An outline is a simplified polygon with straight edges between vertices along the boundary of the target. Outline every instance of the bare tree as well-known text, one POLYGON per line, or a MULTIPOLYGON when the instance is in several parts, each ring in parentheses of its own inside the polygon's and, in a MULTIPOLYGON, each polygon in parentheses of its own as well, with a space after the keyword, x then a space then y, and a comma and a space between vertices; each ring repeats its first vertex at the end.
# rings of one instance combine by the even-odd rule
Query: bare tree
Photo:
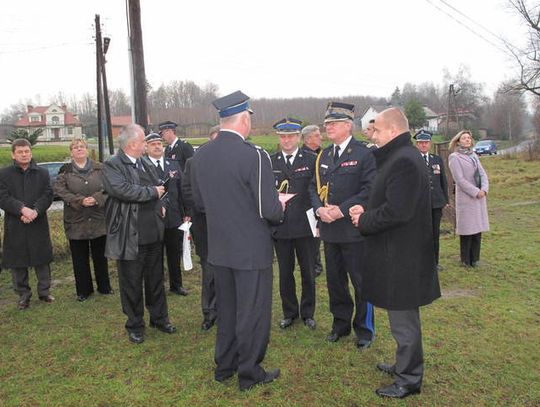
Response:
POLYGON ((507 90, 520 90, 529 92, 540 97, 540 9, 537 5, 529 5, 527 0, 508 0, 508 2, 526 24, 528 36, 527 43, 523 48, 516 48, 507 42, 506 45, 514 57, 518 65, 519 71, 519 79, 507 90))

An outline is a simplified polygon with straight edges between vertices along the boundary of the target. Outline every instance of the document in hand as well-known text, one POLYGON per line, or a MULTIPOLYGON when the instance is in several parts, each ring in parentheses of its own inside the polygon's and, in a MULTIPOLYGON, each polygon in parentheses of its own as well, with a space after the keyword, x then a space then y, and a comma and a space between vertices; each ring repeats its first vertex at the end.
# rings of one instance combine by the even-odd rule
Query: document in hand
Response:
POLYGON ((313 237, 319 237, 319 235, 317 229, 317 224, 318 222, 315 215, 313 208, 308 209, 306 212, 309 224, 313 237))

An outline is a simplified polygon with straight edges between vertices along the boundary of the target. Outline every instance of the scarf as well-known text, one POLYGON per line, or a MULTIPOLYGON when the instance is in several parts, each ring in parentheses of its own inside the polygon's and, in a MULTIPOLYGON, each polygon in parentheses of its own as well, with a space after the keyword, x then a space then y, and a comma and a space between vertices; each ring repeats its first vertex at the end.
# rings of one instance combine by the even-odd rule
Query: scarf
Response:
POLYGON ((91 160, 89 159, 87 159, 84 167, 79 167, 72 159, 72 167, 74 172, 79 174, 82 175, 86 175, 91 169, 91 160))

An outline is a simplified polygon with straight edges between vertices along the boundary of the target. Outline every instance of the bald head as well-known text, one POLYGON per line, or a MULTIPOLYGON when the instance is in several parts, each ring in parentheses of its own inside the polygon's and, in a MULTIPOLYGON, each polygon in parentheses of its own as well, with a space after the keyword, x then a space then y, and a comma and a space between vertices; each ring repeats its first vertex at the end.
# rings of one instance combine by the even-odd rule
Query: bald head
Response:
POLYGON ((390 108, 385 110, 376 116, 374 126, 373 140, 380 148, 401 134, 409 131, 409 126, 408 121, 402 111, 397 108, 390 108))

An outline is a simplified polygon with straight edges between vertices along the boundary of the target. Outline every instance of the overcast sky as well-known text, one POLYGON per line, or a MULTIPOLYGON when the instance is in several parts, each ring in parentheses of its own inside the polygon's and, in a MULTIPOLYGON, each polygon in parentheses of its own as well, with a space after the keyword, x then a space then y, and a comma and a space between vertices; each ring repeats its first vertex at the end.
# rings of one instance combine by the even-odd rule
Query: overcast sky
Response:
MULTIPOLYGON (((455 73, 461 63, 469 65, 473 81, 485 83, 488 93, 493 92, 499 83, 515 74, 513 61, 501 50, 489 44, 499 41, 479 25, 519 46, 525 42, 524 26, 508 6, 507 0, 376 0, 370 1, 348 0, 336 1, 296 0, 249 1, 245 0, 211 1, 141 0, 143 38, 147 79, 154 88, 173 80, 192 80, 201 85, 210 82, 216 83, 222 95, 240 89, 253 98, 273 97, 371 95, 388 97, 396 87, 408 82, 418 83, 426 81, 441 83, 444 67, 455 73), (465 25, 482 35, 485 40, 466 29, 465 25), (460 10, 470 20, 447 6, 460 10)), ((47 104, 50 96, 62 92, 69 97, 87 92, 95 93, 95 74, 94 15, 100 13, 104 33, 112 38, 107 57, 108 88, 129 90, 129 74, 126 8, 124 0, 49 0, 1 1, 0 13, 0 112, 15 103, 47 104)))

